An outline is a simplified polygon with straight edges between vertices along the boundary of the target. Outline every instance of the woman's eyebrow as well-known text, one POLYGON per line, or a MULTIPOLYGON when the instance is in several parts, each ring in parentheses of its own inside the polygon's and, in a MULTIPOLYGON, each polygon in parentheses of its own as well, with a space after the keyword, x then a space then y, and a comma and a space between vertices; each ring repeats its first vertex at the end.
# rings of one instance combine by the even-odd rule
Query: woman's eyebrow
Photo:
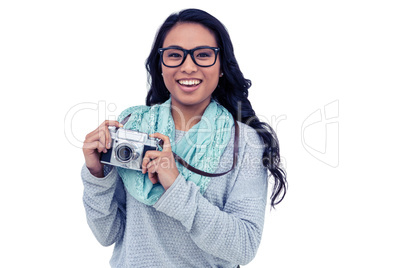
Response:
POLYGON ((176 48, 183 49, 181 46, 175 45, 170 45, 162 48, 176 48))

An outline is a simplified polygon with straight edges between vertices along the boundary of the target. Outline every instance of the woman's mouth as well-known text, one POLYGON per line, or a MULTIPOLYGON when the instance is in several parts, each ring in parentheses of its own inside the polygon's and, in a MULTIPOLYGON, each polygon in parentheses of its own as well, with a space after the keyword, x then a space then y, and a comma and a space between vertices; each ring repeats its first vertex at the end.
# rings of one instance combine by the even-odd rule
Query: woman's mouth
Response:
POLYGON ((178 80, 178 82, 180 85, 187 86, 195 86, 199 85, 202 81, 197 79, 184 79, 182 80, 178 80))
POLYGON ((180 88, 185 92, 187 92, 189 93, 194 91, 199 88, 199 86, 202 82, 202 80, 196 79, 179 79, 181 80, 177 80, 177 84, 178 83, 180 88))

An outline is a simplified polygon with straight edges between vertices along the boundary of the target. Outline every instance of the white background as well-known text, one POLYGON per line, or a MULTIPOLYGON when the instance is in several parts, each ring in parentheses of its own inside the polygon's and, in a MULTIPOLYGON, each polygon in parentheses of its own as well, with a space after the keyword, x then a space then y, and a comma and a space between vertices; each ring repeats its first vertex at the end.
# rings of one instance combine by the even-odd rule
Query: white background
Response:
POLYGON ((252 80, 250 99, 257 113, 275 128, 280 140, 282 156, 288 172, 289 190, 285 200, 274 210, 267 210, 263 239, 256 258, 246 267, 402 267, 400 253, 402 249, 401 188, 400 153, 401 149, 400 100, 402 65, 402 9, 397 1, 199 1, 195 5, 185 1, 53 1, 10 1, 0 3, 0 38, 1 138, 0 235, 2 244, 0 267, 107 267, 113 249, 98 244, 87 225, 82 202, 82 186, 80 171, 84 160, 79 145, 85 135, 106 118, 112 118, 129 106, 143 104, 146 95, 147 81, 144 65, 158 27, 170 13, 189 7, 203 8, 222 21, 228 29, 235 47, 236 57, 245 76, 252 80), (327 104, 329 121, 318 116, 327 104))

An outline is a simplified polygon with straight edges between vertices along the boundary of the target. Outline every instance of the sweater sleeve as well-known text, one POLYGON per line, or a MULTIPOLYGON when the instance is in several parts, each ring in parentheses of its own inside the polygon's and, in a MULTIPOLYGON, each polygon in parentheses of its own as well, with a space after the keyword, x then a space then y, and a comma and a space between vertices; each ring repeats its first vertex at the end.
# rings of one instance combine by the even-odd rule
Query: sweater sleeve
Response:
POLYGON ((158 210, 181 222, 196 244, 204 251, 216 257, 238 264, 244 265, 250 262, 255 256, 260 243, 264 222, 267 191, 267 172, 261 163, 263 150, 254 146, 249 146, 245 144, 242 149, 239 165, 231 175, 235 182, 222 210, 210 202, 200 193, 198 188, 194 183, 186 181, 184 177, 179 175, 175 182, 162 196, 154 206, 158 210))
POLYGON ((97 178, 91 174, 84 164, 81 174, 84 186, 84 191, 83 200, 87 218, 88 225, 97 239, 103 246, 107 246, 111 245, 120 239, 124 232, 126 215, 125 206, 125 194, 123 186, 116 169, 112 167, 109 172, 105 172, 106 176, 103 178, 97 178))

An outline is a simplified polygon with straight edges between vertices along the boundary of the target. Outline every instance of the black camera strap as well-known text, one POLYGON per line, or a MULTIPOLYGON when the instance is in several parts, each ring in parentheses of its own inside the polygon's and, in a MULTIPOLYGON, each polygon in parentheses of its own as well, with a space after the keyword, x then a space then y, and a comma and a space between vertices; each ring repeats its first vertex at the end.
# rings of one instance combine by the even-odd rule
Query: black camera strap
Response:
MULTIPOLYGON (((224 175, 228 173, 234 169, 236 165, 238 157, 239 145, 239 128, 238 124, 236 120, 234 120, 235 130, 234 142, 233 157, 233 162, 232 166, 228 171, 220 173, 209 173, 198 169, 192 166, 179 156, 176 153, 172 152, 176 161, 178 162, 186 168, 191 171, 197 174, 208 177, 216 177, 224 175)), ((129 119, 131 115, 131 114, 127 116, 120 123, 124 125, 129 119)))

